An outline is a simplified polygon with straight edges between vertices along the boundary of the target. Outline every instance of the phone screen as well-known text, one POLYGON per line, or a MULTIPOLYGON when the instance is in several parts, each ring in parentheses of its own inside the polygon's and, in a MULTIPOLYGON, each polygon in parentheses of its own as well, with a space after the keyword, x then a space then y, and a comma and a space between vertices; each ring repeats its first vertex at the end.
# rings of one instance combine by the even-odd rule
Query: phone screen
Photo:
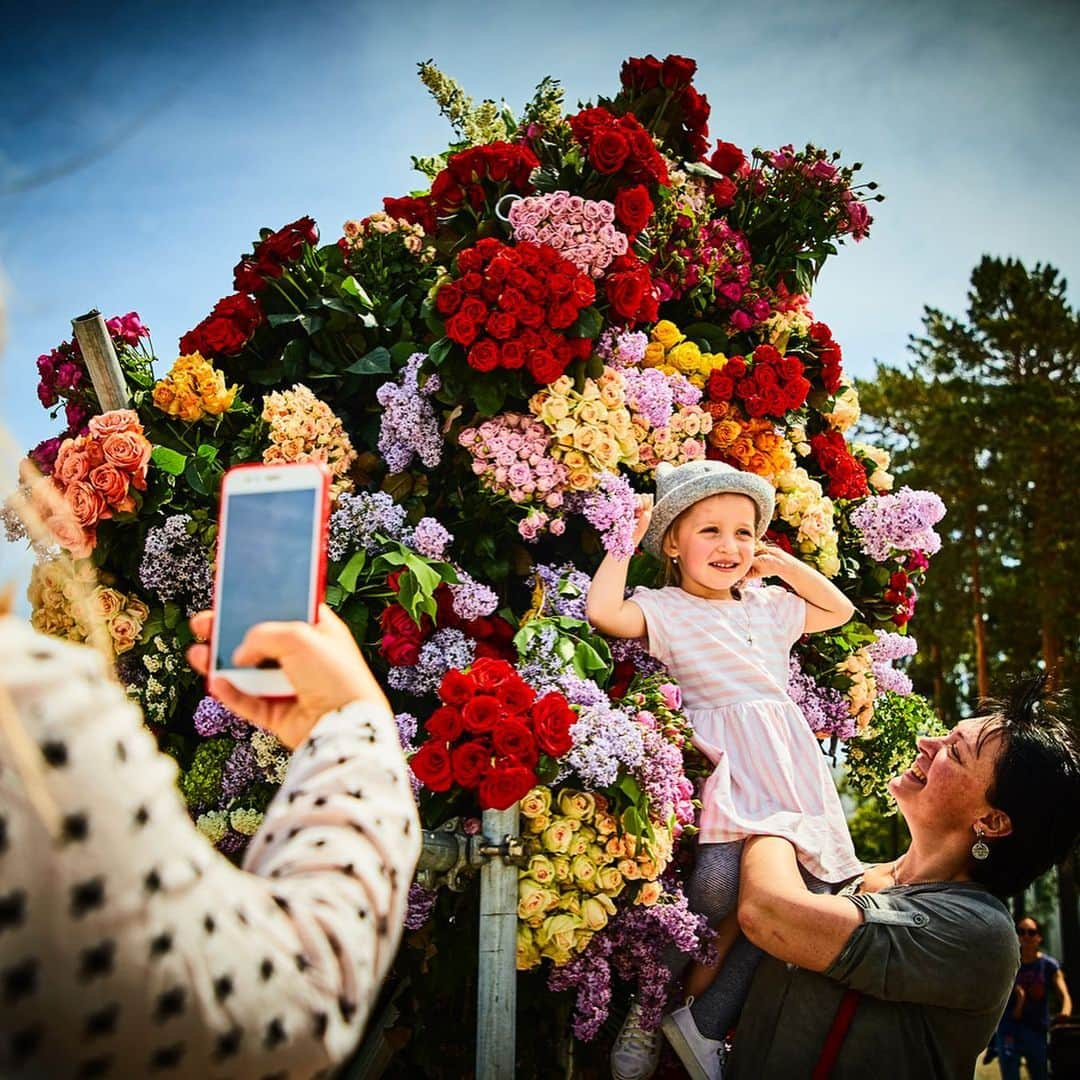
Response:
POLYGON ((313 542, 318 492, 311 488, 231 494, 225 501, 224 544, 217 602, 218 624, 216 667, 220 670, 233 668, 232 655, 252 625, 265 621, 306 621, 310 618, 315 546, 313 542))

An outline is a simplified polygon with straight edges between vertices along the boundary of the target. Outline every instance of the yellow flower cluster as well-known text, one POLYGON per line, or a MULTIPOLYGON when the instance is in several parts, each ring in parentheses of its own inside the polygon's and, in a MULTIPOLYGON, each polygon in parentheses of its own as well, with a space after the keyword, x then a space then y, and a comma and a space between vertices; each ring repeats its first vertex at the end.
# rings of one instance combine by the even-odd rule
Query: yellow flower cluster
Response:
POLYGON ((494 101, 485 100, 477 107, 456 81, 442 72, 431 60, 418 64, 421 80, 453 127, 469 145, 474 146, 507 139, 508 132, 499 108, 494 101))
POLYGON ((690 382, 699 388, 704 388, 708 376, 712 370, 723 367, 727 358, 721 354, 703 353, 694 342, 688 340, 673 322, 661 319, 651 331, 649 343, 646 347, 643 363, 644 367, 655 367, 666 373, 679 373, 687 377, 690 382))
POLYGON ((845 432, 859 419, 861 412, 857 391, 854 387, 848 387, 835 397, 831 411, 823 413, 824 418, 836 431, 845 432))
POLYGON ((343 224, 343 234, 349 251, 363 251, 366 241, 373 237, 398 234, 406 251, 417 257, 421 265, 426 265, 435 259, 435 249, 427 238, 425 231, 421 225, 411 223, 403 218, 394 218, 383 211, 378 211, 363 220, 350 219, 343 224))
POLYGON ((567 789, 560 791, 553 806, 551 788, 535 787, 520 802, 526 837, 526 863, 519 876, 518 903, 517 970, 530 970, 547 957, 560 966, 585 949, 595 932, 603 929, 617 909, 614 902, 630 882, 637 891, 633 902, 647 907, 657 903, 663 888, 658 880, 671 858, 673 840, 665 826, 654 826, 656 839, 648 844, 622 832, 603 795, 567 789))
POLYGON ((890 492, 894 484, 894 477, 888 470, 891 463, 891 457, 888 451, 882 448, 868 445, 864 443, 857 442, 852 445, 851 450, 856 457, 868 460, 874 464, 875 468, 868 478, 869 485, 878 493, 890 492))
POLYGON ((218 416, 227 411, 233 404, 238 388, 235 384, 227 389, 223 374, 197 353, 178 357, 169 373, 154 385, 152 396, 155 406, 167 414, 187 422, 198 421, 207 415, 218 416))
POLYGON ((767 342, 777 348, 781 353, 785 353, 788 340, 793 336, 807 338, 813 319, 806 309, 775 312, 764 324, 764 330, 767 342))
POLYGON ((775 482, 776 476, 795 467, 795 459, 792 446, 771 421, 745 417, 734 403, 728 402, 707 404, 713 423, 707 439, 709 444, 720 452, 721 459, 741 469, 755 473, 775 482))
POLYGON ((357 456, 339 418, 303 384, 297 384, 291 389, 264 396, 262 419, 270 425, 270 445, 263 453, 263 463, 272 464, 314 461, 326 465, 332 476, 331 494, 333 498, 354 488, 348 475, 357 456))
POLYGON ((631 414, 625 403, 625 380, 618 370, 606 367, 598 379, 586 378, 581 392, 575 390, 573 379, 564 375, 532 396, 529 403, 531 412, 552 432, 551 455, 569 469, 568 484, 571 490, 582 491, 595 489, 602 473, 615 471, 621 463, 631 467, 638 463, 638 446, 631 421, 631 414))
POLYGON ((65 559, 53 559, 34 564, 27 596, 32 606, 31 623, 39 631, 76 642, 85 642, 92 638, 95 627, 104 627, 116 654, 127 652, 138 642, 150 611, 144 602, 105 585, 96 584, 97 572, 89 562, 74 564, 65 559))
POLYGON ((825 495, 820 484, 811 478, 803 468, 792 467, 776 476, 776 509, 778 517, 798 531, 794 542, 795 549, 827 577, 835 577, 839 571, 838 536, 834 522, 834 510, 832 500, 825 495))
POLYGON ((858 732, 863 733, 869 726, 873 716, 873 704, 877 694, 876 680, 872 670, 872 659, 868 647, 864 647, 851 654, 837 666, 837 670, 851 679, 851 685, 847 692, 850 713, 855 720, 858 732))

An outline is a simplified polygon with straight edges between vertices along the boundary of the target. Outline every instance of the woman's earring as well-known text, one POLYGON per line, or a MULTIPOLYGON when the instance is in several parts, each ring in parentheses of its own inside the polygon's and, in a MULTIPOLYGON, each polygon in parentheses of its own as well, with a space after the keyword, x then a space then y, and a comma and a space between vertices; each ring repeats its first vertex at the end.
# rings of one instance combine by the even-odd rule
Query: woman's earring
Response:
POLYGON ((678 556, 674 554, 671 558, 672 563, 677 565, 678 561, 678 556))
POLYGON ((979 826, 975 826, 976 840, 971 849, 971 854, 974 859, 981 862, 989 858, 990 853, 990 849, 983 838, 984 832, 979 826))

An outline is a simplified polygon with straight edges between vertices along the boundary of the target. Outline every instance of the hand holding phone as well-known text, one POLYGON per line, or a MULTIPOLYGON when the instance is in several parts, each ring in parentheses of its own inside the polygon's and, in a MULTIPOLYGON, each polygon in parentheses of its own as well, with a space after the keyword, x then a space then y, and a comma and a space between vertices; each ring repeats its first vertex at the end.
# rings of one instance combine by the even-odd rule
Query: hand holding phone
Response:
POLYGON ((235 653, 252 627, 265 622, 315 622, 325 587, 326 536, 329 508, 329 476, 327 470, 316 462, 284 465, 244 465, 229 470, 223 477, 219 523, 217 568, 210 654, 209 687, 217 697, 222 679, 245 694, 268 698, 293 696, 296 690, 275 660, 237 660, 235 653))

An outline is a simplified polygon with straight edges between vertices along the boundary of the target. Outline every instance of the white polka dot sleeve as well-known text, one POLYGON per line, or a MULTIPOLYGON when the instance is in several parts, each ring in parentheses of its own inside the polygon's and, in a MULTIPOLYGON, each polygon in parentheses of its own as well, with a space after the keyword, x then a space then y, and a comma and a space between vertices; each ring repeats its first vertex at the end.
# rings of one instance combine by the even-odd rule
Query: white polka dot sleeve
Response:
POLYGON ((353 1052, 400 937, 407 892, 421 843, 419 824, 392 718, 385 710, 356 704, 323 718, 297 753, 240 870, 216 852, 194 827, 176 787, 176 771, 94 652, 38 635, 13 618, 0 618, 0 676, 26 733, 42 750, 46 788, 61 812, 62 835, 54 841, 29 803, 7 739, 0 737, 0 1076, 88 1076, 311 1077, 330 1072, 353 1052))

